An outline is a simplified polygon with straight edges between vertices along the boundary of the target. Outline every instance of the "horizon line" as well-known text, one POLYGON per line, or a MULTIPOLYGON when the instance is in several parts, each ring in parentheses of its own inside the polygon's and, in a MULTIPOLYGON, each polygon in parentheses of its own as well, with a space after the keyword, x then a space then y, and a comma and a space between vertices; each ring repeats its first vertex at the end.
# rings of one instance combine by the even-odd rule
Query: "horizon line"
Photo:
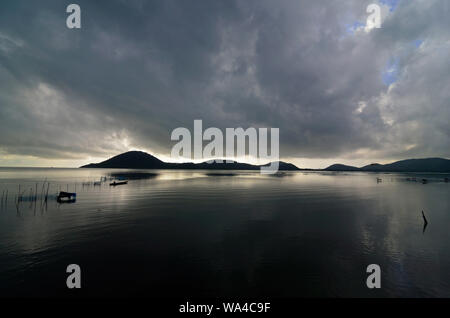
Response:
MULTIPOLYGON (((139 150, 131 150, 109 157, 109 158, 99 162, 93 162, 74 167, 56 166, 0 166, 0 168, 17 168, 52 169, 79 169, 87 165, 94 164, 98 164, 102 162, 106 161, 120 155, 131 152, 140 152, 145 153, 152 156, 156 158, 164 163, 177 164, 184 164, 188 163, 197 164, 205 163, 211 160, 223 160, 221 161, 231 160, 236 163, 253 165, 254 166, 258 166, 270 164, 272 162, 281 162, 294 165, 296 167, 301 170, 310 170, 315 171, 324 170, 334 165, 341 165, 360 169, 367 166, 376 164, 383 165, 408 160, 416 160, 435 159, 439 159, 450 160, 449 158, 443 157, 430 157, 398 159, 399 160, 392 159, 387 163, 382 163, 374 162, 370 163, 360 166, 355 166, 341 163, 337 162, 329 165, 323 168, 313 168, 299 167, 295 164, 289 161, 280 160, 271 161, 262 164, 258 163, 253 163, 242 161, 237 161, 236 159, 218 158, 205 159, 204 161, 195 161, 171 162, 161 160, 158 156, 145 151, 139 150)), ((113 168, 99 168, 102 169, 115 169, 113 168)), ((135 168, 121 168, 124 169, 137 169, 135 168)), ((158 170, 164 170, 163 168, 158 170)))

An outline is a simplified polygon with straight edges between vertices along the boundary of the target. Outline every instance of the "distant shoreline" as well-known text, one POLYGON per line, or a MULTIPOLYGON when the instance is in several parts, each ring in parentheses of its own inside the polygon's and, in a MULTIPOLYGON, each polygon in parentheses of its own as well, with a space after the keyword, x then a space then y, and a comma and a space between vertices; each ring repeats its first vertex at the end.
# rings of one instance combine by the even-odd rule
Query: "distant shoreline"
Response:
MULTIPOLYGON (((99 168, 67 167, 11 167, 5 166, 0 168, 0 170, 5 169, 15 169, 19 170, 24 169, 57 170, 71 170, 90 169, 127 170, 165 170, 172 171, 176 170, 195 171, 241 171, 256 172, 256 169, 247 170, 243 169, 185 169, 181 168, 177 169, 157 168, 99 168)), ((299 168, 298 170, 287 170, 290 172, 319 172, 342 173, 356 173, 391 174, 400 173, 429 174, 450 174, 450 171, 396 171, 385 171, 351 170, 347 171, 343 170, 337 170, 317 169, 307 168, 303 169, 299 168)), ((285 172, 286 170, 279 170, 285 172)))
MULTIPOLYGON (((144 152, 138 151, 130 151, 118 155, 99 163, 92 163, 79 168, 111 168, 134 169, 157 169, 180 170, 259 170, 263 165, 255 165, 244 163, 235 162, 227 163, 209 163, 205 162, 199 163, 170 163, 162 161, 156 157, 144 152)), ((424 159, 409 159, 398 161, 388 164, 378 164, 376 163, 361 167, 356 167, 339 164, 335 164, 323 169, 318 169, 300 168, 290 163, 279 161, 279 171, 308 171, 351 172, 379 172, 387 173, 391 172, 420 173, 450 173, 450 160, 442 158, 426 158, 424 159)))
MULTIPOLYGON (((270 164, 262 165, 256 165, 245 163, 236 162, 226 163, 209 163, 205 162, 199 163, 188 162, 182 163, 172 163, 162 161, 156 157, 144 152, 138 151, 129 151, 99 163, 93 163, 79 167, 0 167, 0 169, 98 169, 102 169, 167 170, 205 170, 209 171, 214 170, 254 171, 270 164)), ((361 167, 357 167, 340 164, 334 164, 324 169, 304 168, 299 168, 293 164, 281 161, 278 162, 280 171, 327 172, 360 172, 383 173, 450 173, 450 160, 442 158, 426 158, 422 159, 408 159, 386 164, 379 164, 375 163, 361 167)))

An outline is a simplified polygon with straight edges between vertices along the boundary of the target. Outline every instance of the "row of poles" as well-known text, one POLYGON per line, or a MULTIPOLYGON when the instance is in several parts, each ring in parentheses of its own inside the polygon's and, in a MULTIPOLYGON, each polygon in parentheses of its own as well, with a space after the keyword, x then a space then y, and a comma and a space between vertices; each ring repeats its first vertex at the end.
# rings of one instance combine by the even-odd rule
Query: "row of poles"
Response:
MULTIPOLYGON (((17 193, 14 197, 14 202, 17 204, 24 201, 29 202, 34 202, 40 200, 44 202, 48 201, 50 189, 50 182, 44 181, 41 187, 37 182, 34 188, 32 187, 29 188, 29 192, 23 187, 19 183, 17 193)), ((0 201, 2 205, 8 203, 9 193, 9 189, 4 189, 1 194, 0 201)), ((69 185, 67 185, 67 192, 69 188, 69 185)), ((76 190, 76 183, 75 185, 75 192, 76 190)), ((61 185, 60 188, 61 191, 61 185)))
MULTIPOLYGON (((17 206, 21 202, 34 202, 40 200, 45 203, 48 201, 50 188, 50 183, 45 179, 40 188, 39 183, 36 183, 34 188, 32 187, 29 188, 28 196, 26 196, 27 190, 23 188, 19 183, 18 187, 18 192, 14 197, 14 201, 17 206)), ((4 189, 1 194, 0 202, 2 206, 8 202, 8 198, 10 194, 8 189, 4 189)), ((82 182, 83 187, 93 185, 97 185, 97 183, 101 183, 106 182, 107 178, 102 176, 100 182, 82 182)), ((69 192, 69 186, 67 183, 67 192, 69 192)), ((63 190, 62 189, 61 184, 59 187, 59 191, 63 190)), ((77 185, 75 182, 74 186, 76 191, 77 185)))
POLYGON ((21 191, 21 186, 19 183, 18 188, 18 193, 16 197, 15 198, 15 202, 18 203, 24 201, 36 201, 39 199, 44 201, 47 202, 49 193, 50 186, 49 182, 44 181, 41 188, 40 195, 38 195, 38 184, 37 182, 35 186, 35 190, 33 193, 33 188, 30 188, 29 195, 28 197, 25 197, 26 190, 21 191))

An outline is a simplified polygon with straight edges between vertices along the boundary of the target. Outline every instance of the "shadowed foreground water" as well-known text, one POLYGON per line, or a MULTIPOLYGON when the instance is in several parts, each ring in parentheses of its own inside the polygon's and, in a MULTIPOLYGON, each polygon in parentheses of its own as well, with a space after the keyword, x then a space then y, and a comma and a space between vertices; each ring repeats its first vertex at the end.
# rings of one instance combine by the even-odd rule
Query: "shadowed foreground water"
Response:
POLYGON ((442 182, 444 175, 428 175, 429 184, 405 180, 412 175, 393 174, 288 172, 279 176, 264 176, 256 172, 228 171, 222 176, 204 171, 146 171, 141 179, 135 170, 127 186, 110 187, 107 182, 99 186, 83 186, 83 182, 93 182, 104 176, 131 171, 75 169, 1 169, 0 174, 0 194, 8 192, 8 201, 3 200, 0 209, 0 297, 31 296, 35 297, 58 296, 128 297, 133 296, 236 296, 413 297, 450 297, 450 184, 442 182), (25 193, 33 192, 38 181, 39 194, 45 177, 50 183, 49 195, 61 190, 77 191, 77 203, 59 205, 51 195, 46 206, 42 201, 14 203, 19 184, 25 193), (82 289, 75 291, 66 288, 66 266, 73 263, 80 264, 82 272, 82 289), (366 266, 373 263, 381 265, 382 289, 370 291, 366 286, 366 266), (422 209, 426 214, 430 223, 423 234, 422 209), (377 184, 376 177, 382 178, 383 182, 377 184))

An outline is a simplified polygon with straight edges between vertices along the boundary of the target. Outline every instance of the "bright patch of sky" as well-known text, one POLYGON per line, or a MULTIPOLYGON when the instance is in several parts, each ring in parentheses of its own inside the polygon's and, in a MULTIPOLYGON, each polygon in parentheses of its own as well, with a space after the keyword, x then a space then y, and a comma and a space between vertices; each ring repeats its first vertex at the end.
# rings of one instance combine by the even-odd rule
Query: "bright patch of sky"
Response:
MULTIPOLYGON (((398 58, 395 58, 390 60, 385 69, 382 73, 382 80, 385 85, 389 86, 397 81, 398 77, 398 58)), ((420 39, 415 40, 410 43, 415 47, 413 48, 419 48, 422 44, 424 41, 420 39)))
POLYGON ((389 62, 382 74, 383 83, 389 86, 397 81, 398 69, 398 60, 394 59, 389 62))
POLYGON ((380 0, 380 3, 385 5, 389 6, 390 10, 390 12, 394 11, 398 4, 400 0, 380 0))
POLYGON ((413 43, 417 49, 418 48, 419 48, 423 42, 424 41, 419 39, 417 41, 416 39, 413 43))
POLYGON ((382 77, 383 83, 389 86, 397 81, 398 69, 398 60, 395 59, 390 61, 385 69, 382 74, 382 77))
POLYGON ((367 24, 359 21, 357 21, 352 24, 347 25, 346 27, 347 33, 352 34, 353 34, 359 30, 364 29, 366 25, 367 24))

